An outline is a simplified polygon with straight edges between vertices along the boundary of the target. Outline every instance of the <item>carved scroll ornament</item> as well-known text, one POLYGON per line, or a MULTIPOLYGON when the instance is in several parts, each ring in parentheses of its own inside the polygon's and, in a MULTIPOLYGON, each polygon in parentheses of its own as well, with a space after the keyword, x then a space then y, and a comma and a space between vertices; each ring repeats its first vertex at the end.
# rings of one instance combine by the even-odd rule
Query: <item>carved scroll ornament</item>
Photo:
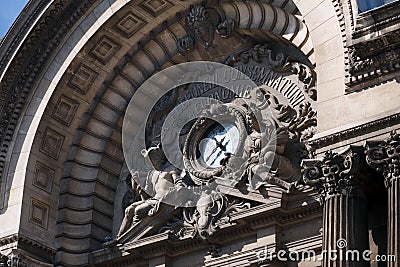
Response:
POLYGON ((188 51, 192 50, 197 42, 201 44, 206 49, 214 46, 214 37, 216 33, 225 38, 230 37, 233 33, 234 21, 230 19, 222 20, 220 16, 217 11, 211 8, 206 8, 202 6, 192 6, 188 15, 186 19, 188 35, 179 39, 177 43, 179 51, 188 51))

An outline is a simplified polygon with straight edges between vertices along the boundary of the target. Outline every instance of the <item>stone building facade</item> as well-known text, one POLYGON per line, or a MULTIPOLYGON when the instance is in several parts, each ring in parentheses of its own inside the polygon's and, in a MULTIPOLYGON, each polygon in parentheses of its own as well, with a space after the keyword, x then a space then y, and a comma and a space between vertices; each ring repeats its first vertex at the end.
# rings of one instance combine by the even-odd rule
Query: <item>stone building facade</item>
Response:
POLYGON ((400 1, 312 0, 207 1, 187 0, 37 0, 29 2, 1 42, 0 51, 0 254, 0 266, 364 266, 399 266, 400 254, 399 239, 400 137, 396 132, 400 127, 400 42, 400 1), (188 191, 193 205, 168 205, 159 200, 152 202, 145 184, 139 184, 132 164, 142 159, 141 154, 152 157, 152 163, 160 166, 166 162, 160 144, 162 124, 180 103, 202 97, 216 99, 225 103, 226 111, 209 105, 202 107, 198 119, 189 121, 176 135, 184 167, 178 171, 164 167, 155 180, 149 175, 150 185, 158 185, 160 177, 175 185, 178 198, 188 191), (214 62, 246 75, 258 88, 238 89, 232 94, 221 86, 211 86, 196 79, 204 73, 188 72, 192 65, 179 65, 198 61, 214 62), (154 103, 146 120, 143 151, 129 149, 126 139, 139 133, 133 121, 124 121, 128 115, 135 117, 149 101, 154 103), (229 153, 220 136, 225 131, 210 118, 230 118, 239 140, 229 153), (144 101, 134 102, 134 96, 154 75, 178 66, 174 78, 167 75, 153 81, 154 90, 142 91, 144 101), (208 157, 202 159, 204 166, 197 162, 202 138, 213 140, 213 153, 221 152, 211 164, 208 157), (160 86, 185 79, 190 75, 195 80, 165 93, 159 102, 154 96, 160 86), (254 122, 258 114, 268 115, 275 131, 268 138, 254 122), (251 155, 258 153, 255 161, 234 165, 242 146, 251 155), (359 252, 360 261, 329 255, 331 249, 346 255, 359 252), (147 203, 153 212, 139 212, 138 203, 147 203), (125 230, 121 225, 130 211, 132 215, 125 230), (371 260, 362 259, 364 252, 371 260), (254 147, 247 140, 256 140, 254 147), (268 149, 273 140, 275 149, 268 149))

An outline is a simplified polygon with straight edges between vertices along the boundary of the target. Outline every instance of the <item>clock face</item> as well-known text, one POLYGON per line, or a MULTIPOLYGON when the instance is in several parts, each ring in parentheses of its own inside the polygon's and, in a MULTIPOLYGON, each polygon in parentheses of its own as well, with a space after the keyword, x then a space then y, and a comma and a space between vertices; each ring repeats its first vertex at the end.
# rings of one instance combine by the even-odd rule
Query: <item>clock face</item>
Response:
POLYGON ((239 142, 239 131, 237 127, 233 125, 224 126, 217 124, 206 134, 199 144, 199 148, 201 155, 202 160, 205 162, 208 167, 216 168, 221 166, 221 160, 226 157, 226 153, 234 154, 237 149, 239 142))

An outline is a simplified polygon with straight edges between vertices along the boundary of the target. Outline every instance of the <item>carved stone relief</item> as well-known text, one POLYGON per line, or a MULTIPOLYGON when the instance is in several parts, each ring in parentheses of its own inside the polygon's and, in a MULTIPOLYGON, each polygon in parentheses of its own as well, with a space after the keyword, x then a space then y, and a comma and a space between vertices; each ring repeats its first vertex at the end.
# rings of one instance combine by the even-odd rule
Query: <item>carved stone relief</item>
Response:
MULTIPOLYGON (((125 194, 122 205, 125 210, 125 216, 116 239, 104 244, 108 246, 123 243, 144 234, 137 234, 135 228, 151 232, 150 228, 144 228, 146 223, 150 225, 150 219, 164 222, 157 226, 159 232, 170 232, 178 238, 197 237, 210 240, 222 222, 229 222, 229 214, 258 205, 254 201, 232 196, 219 191, 221 186, 237 189, 244 188, 255 192, 273 187, 286 193, 293 192, 302 179, 300 164, 301 160, 311 157, 306 146, 306 141, 314 135, 316 124, 316 113, 314 109, 315 89, 315 73, 308 66, 294 61, 280 52, 276 52, 267 44, 259 44, 230 54, 224 62, 246 74, 260 86, 256 89, 240 88, 234 93, 222 87, 206 83, 194 83, 178 87, 164 95, 153 108, 147 123, 145 143, 148 147, 142 151, 142 155, 148 158, 158 171, 148 173, 145 184, 139 184, 132 179, 132 188, 125 194), (205 103, 198 119, 191 121, 182 128, 177 138, 183 155, 183 170, 174 168, 165 156, 160 145, 163 125, 170 111, 185 101, 199 97, 214 98, 227 104, 222 107, 211 103, 205 103), (236 143, 226 135, 220 133, 228 130, 215 121, 226 120, 229 129, 237 133, 236 143), (161 201, 169 198, 181 199, 182 203, 175 208, 168 209, 161 201), (160 188, 159 183, 165 183, 157 199, 147 196, 148 187, 160 188), (259 122, 270 127, 262 131, 253 110, 264 115, 265 121, 259 122), (210 145, 199 162, 199 151, 207 138, 210 145), (252 99, 249 107, 243 99, 252 99), (263 145, 254 146, 255 142, 263 145)), ((197 30, 191 41, 198 41, 206 46, 212 46, 211 29, 215 32, 217 25, 204 8, 194 8, 187 18, 197 30)), ((132 176, 138 175, 132 170, 132 176)))
POLYGON ((400 65, 400 54, 399 41, 400 31, 396 30, 378 37, 374 39, 357 43, 349 47, 349 71, 352 76, 348 84, 350 86, 356 85, 368 80, 375 81, 371 80, 376 77, 391 73, 399 69, 400 65))
MULTIPOLYGON (((244 44, 233 49, 223 57, 219 57, 214 60, 227 65, 245 73, 259 88, 239 88, 234 92, 212 83, 195 83, 183 85, 168 92, 154 106, 149 116, 146 126, 146 146, 142 153, 156 167, 156 171, 149 172, 141 185, 132 180, 132 188, 124 196, 122 206, 125 210, 125 216, 116 239, 104 244, 109 246, 134 240, 146 234, 155 233, 153 222, 158 221, 157 229, 159 233, 168 232, 173 234, 178 238, 198 237, 210 241, 221 223, 229 222, 230 214, 261 204, 253 199, 240 197, 222 193, 221 188, 231 188, 239 191, 243 189, 258 193, 271 187, 283 193, 293 192, 302 179, 300 161, 311 157, 305 142, 314 135, 317 120, 315 108, 316 94, 316 76, 313 69, 299 60, 273 48, 270 44, 243 36, 244 44), (161 143, 163 125, 171 111, 187 101, 196 98, 215 99, 227 104, 221 107, 208 102, 199 107, 200 115, 187 123, 168 143, 178 142, 182 153, 182 169, 172 168, 171 159, 165 156, 161 143), (175 207, 165 205, 162 200, 169 198, 180 199, 182 203, 175 207), (148 196, 149 187, 161 189, 156 198, 148 196), (261 122, 257 122, 258 115, 255 111, 266 119, 261 122), (227 122, 223 126, 220 121, 227 122), (251 99, 250 104, 245 101, 251 99), (266 125, 265 129, 259 125, 266 125)), ((235 33, 234 21, 224 20, 216 9, 199 6, 192 6, 186 19, 185 24, 188 35, 176 41, 181 53, 188 54, 196 48, 207 52, 219 45, 221 38, 216 39, 215 35, 225 38, 232 37, 235 33)), ((133 176, 138 175, 134 170, 130 170, 133 176)), ((137 153, 136 157, 140 160, 141 156, 137 153)))
POLYGON ((196 42, 199 42, 204 48, 213 47, 214 45, 214 37, 215 33, 219 34, 222 37, 226 38, 231 36, 233 32, 234 24, 232 20, 228 19, 223 21, 217 11, 211 8, 206 8, 202 6, 193 6, 190 11, 187 17, 187 27, 188 35, 178 40, 178 48, 182 51, 189 51, 193 49, 196 42))
POLYGON ((158 232, 170 232, 179 238, 194 237, 198 236, 203 239, 210 239, 214 233, 218 230, 219 224, 226 221, 229 222, 232 213, 248 209, 251 207, 251 203, 235 198, 230 198, 218 192, 212 191, 204 191, 198 200, 198 204, 196 207, 192 208, 183 209, 182 213, 174 217, 164 226, 158 232), (213 197, 215 200, 211 201, 213 197))

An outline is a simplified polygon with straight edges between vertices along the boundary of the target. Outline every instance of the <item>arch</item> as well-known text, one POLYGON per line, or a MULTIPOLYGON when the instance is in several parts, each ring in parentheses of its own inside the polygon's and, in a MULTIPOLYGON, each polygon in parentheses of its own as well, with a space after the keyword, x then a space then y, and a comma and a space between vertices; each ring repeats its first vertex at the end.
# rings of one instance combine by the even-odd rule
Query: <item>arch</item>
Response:
MULTIPOLYGON (((104 90, 108 89, 112 93, 99 96, 96 100, 97 104, 90 113, 89 119, 85 122, 87 131, 81 133, 81 138, 87 138, 98 139, 97 144, 110 137, 115 124, 121 117, 130 98, 141 84, 169 60, 179 53, 177 40, 187 35, 186 30, 179 21, 167 26, 154 35, 151 40, 141 43, 141 47, 132 54, 126 56, 115 71, 113 75, 104 86, 104 90), (101 116, 104 106, 108 107, 106 116, 101 116)), ((237 2, 220 5, 214 8, 224 11, 225 16, 236 21, 239 29, 244 30, 248 29, 271 30, 276 34, 280 34, 289 41, 296 42, 308 53, 312 55, 312 46, 306 26, 297 18, 282 9, 266 4, 249 3, 245 4, 237 2), (273 18, 269 19, 257 20, 252 14, 274 14, 273 18)), ((95 177, 87 177, 87 180, 77 179, 69 175, 71 182, 65 186, 63 201, 69 204, 61 207, 58 228, 62 230, 56 234, 61 237, 59 242, 62 252, 58 261, 63 264, 77 260, 75 254, 82 250, 80 244, 82 237, 82 232, 76 229, 80 221, 74 221, 75 216, 73 211, 82 209, 82 198, 95 198, 86 185, 88 181, 96 184, 95 177)), ((74 159, 75 163, 71 167, 70 173, 81 173, 81 169, 98 165, 97 150, 103 150, 106 145, 104 142, 101 147, 97 145, 93 147, 77 148, 74 159)), ((93 211, 101 207, 91 207, 95 200, 86 202, 87 208, 93 211)), ((84 251, 89 251, 89 243, 84 251)))
MULTIPOLYGON (((105 141, 110 139, 123 113, 127 101, 141 83, 161 66, 179 52, 176 43, 177 38, 185 36, 187 32, 180 22, 167 23, 151 39, 141 43, 140 47, 127 52, 125 57, 121 57, 118 63, 113 63, 116 67, 112 72, 108 73, 109 79, 101 88, 92 103, 82 124, 86 128, 80 129, 73 143, 79 143, 80 140, 91 140, 92 146, 80 147, 74 147, 70 153, 75 161, 82 164, 68 164, 68 173, 64 174, 62 187, 64 187, 63 204, 60 208, 57 230, 57 243, 61 252, 58 258, 58 264, 67 265, 86 265, 91 239, 96 238, 91 231, 94 226, 90 222, 93 211, 94 195, 90 190, 96 190, 96 172, 90 177, 83 179, 74 179, 73 174, 80 175, 80 170, 93 166, 97 169, 106 146, 105 141), (71 220, 76 218, 74 211, 81 210, 84 205, 93 209, 83 215, 87 216, 89 223, 83 226, 77 221, 71 220), (106 117, 102 116, 104 110, 108 111, 106 117), (82 186, 89 183, 93 183, 90 187, 82 186)), ((12 159, 16 164, 9 169, 10 179, 16 182, 15 176, 20 175, 26 176, 29 155, 32 150, 33 140, 36 134, 44 112, 54 91, 60 86, 60 79, 66 72, 68 67, 76 58, 79 52, 83 50, 93 36, 101 31, 107 21, 120 10, 132 2, 126 1, 112 0, 103 2, 91 11, 90 15, 80 21, 79 25, 73 28, 71 33, 60 48, 47 69, 40 82, 36 87, 29 106, 25 112, 13 150, 14 155, 12 159), (24 172, 17 173, 17 169, 24 172)), ((279 35, 301 48, 306 55, 313 57, 313 33, 308 31, 305 23, 298 17, 288 12, 284 9, 267 4, 234 2, 221 4, 219 10, 223 11, 226 16, 237 20, 239 30, 271 30, 275 34, 279 35), (257 20, 255 14, 274 14, 272 19, 268 19, 266 15, 263 20, 257 20)), ((314 30, 319 26, 315 15, 312 11, 306 12, 309 7, 303 7, 304 2, 309 0, 304 0, 297 3, 300 12, 304 14, 305 21, 309 20, 314 30)), ((179 10, 187 10, 190 3, 178 2, 179 10)), ((319 62, 318 57, 311 62, 319 62)), ((133 36, 126 39, 131 41, 133 36)))

